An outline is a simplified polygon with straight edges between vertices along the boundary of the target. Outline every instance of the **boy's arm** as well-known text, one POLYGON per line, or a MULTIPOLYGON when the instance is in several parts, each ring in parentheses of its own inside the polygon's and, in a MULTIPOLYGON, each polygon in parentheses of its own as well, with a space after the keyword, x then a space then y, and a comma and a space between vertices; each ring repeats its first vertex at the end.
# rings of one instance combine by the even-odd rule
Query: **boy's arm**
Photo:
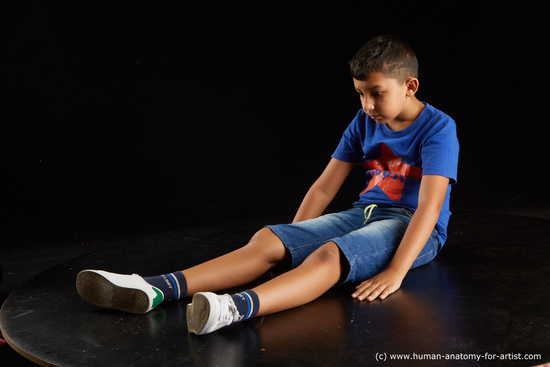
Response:
POLYGON ((320 216, 333 199, 343 183, 355 165, 355 164, 342 161, 332 158, 321 175, 311 187, 305 196, 294 218, 293 223, 314 218, 320 216))
POLYGON ((448 178, 442 176, 432 175, 425 175, 422 179, 419 194, 419 201, 418 207, 413 216, 402 240, 387 269, 370 279, 363 281, 352 295, 352 297, 362 300, 366 299, 371 301, 377 298, 384 299, 399 288, 403 279, 428 240, 437 222, 445 197, 449 182, 448 178))

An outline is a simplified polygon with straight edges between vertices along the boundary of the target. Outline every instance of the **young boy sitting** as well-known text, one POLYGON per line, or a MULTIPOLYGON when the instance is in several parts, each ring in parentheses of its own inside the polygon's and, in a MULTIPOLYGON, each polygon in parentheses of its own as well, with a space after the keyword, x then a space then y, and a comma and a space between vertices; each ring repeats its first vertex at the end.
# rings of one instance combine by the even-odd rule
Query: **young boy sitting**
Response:
POLYGON ((399 288, 408 270, 429 263, 445 244, 451 186, 456 180, 459 148, 454 121, 439 110, 418 100, 415 95, 419 87, 417 59, 411 47, 396 36, 378 36, 366 43, 350 61, 351 76, 363 106, 345 131, 326 169, 308 191, 292 223, 266 227, 257 232, 245 247, 185 270, 154 277, 116 274, 98 270, 84 270, 77 276, 77 289, 85 300, 97 306, 135 313, 146 313, 163 301, 193 296, 192 303, 187 306, 188 330, 196 334, 206 334, 235 322, 292 308, 313 301, 333 286, 349 282, 358 283, 352 297, 360 300, 384 299, 399 288), (353 207, 346 211, 321 216, 352 169, 360 163, 366 171, 366 183, 353 207), (253 289, 232 296, 210 293, 249 283, 277 265, 289 265, 290 270, 253 289))

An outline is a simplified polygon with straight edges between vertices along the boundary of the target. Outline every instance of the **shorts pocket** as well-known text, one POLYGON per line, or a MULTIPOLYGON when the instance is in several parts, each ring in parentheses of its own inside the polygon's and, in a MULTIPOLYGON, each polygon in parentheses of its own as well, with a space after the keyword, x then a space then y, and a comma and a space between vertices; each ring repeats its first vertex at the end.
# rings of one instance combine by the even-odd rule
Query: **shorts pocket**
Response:
POLYGON ((410 218, 412 218, 414 214, 414 211, 411 210, 406 208, 400 208, 402 213, 403 214, 409 217, 410 218))

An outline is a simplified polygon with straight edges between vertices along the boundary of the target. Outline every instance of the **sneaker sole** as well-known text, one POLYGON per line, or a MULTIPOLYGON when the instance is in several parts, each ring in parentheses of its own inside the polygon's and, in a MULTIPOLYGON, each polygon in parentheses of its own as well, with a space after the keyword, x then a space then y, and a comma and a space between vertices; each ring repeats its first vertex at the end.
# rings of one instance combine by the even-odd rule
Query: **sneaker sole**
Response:
POLYGON ((118 286, 110 282, 109 280, 97 273, 92 271, 82 271, 77 275, 76 284, 79 295, 87 302, 98 307, 118 310, 136 314, 143 314, 149 311, 149 298, 146 293, 138 289, 127 288, 118 286))
POLYGON ((217 320, 216 314, 217 316, 219 313, 219 303, 214 294, 202 293, 198 293, 193 296, 191 304, 188 304, 186 312, 188 331, 194 333, 197 335, 202 335, 214 331, 215 324, 217 320))

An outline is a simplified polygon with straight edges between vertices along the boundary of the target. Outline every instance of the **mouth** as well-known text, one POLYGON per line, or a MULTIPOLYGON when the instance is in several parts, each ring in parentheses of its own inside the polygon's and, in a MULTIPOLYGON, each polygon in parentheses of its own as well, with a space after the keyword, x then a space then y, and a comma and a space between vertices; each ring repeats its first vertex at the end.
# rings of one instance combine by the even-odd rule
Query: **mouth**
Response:
POLYGON ((382 117, 381 115, 370 115, 370 118, 376 121, 380 120, 382 117))

